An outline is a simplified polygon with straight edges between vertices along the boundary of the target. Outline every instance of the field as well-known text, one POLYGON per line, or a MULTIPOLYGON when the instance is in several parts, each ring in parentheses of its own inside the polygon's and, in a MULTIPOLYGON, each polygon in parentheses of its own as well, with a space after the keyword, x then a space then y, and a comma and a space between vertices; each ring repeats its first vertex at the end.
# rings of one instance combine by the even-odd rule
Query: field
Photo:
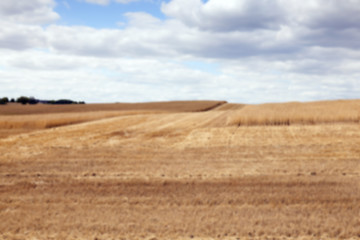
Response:
POLYGON ((165 103, 56 106, 22 106, 16 105, 0 106, 0 239, 204 239, 360 239, 360 100, 301 103, 246 105, 212 101, 198 102, 171 102, 165 103))
POLYGON ((32 105, 10 104, 4 106, 0 106, 0 138, 6 137, 15 133, 24 133, 38 129, 43 129, 69 125, 97 120, 111 117, 120 116, 146 114, 164 113, 171 112, 196 112, 209 110, 225 104, 225 102, 219 101, 172 101, 174 102, 148 103, 125 103, 107 104, 67 105, 48 105, 42 104, 32 105))

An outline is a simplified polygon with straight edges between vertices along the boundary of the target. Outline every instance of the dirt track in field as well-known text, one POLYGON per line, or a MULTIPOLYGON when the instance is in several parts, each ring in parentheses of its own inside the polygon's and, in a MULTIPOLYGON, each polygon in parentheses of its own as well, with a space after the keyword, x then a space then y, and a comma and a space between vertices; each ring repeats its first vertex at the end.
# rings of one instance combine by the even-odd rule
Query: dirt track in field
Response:
POLYGON ((237 119, 243 106, 223 105, 211 111, 201 112, 181 112, 143 113, 113 117, 90 122, 48 129, 38 129, 22 134, 15 131, 0 140, 0 239, 236 239, 356 239, 360 238, 360 126, 357 120, 340 122, 271 126, 267 125, 245 126, 232 126, 232 119, 237 119))

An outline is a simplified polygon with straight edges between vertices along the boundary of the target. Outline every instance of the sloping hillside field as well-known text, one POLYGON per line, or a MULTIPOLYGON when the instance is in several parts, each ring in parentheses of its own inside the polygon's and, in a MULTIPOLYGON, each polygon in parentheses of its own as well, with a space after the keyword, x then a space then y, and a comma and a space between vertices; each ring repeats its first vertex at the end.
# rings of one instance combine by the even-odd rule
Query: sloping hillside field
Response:
POLYGON ((251 105, 230 104, 223 102, 186 102, 133 104, 133 108, 125 104, 61 106, 22 106, 16 105, 0 106, 0 239, 224 239, 360 239, 360 100, 251 105))

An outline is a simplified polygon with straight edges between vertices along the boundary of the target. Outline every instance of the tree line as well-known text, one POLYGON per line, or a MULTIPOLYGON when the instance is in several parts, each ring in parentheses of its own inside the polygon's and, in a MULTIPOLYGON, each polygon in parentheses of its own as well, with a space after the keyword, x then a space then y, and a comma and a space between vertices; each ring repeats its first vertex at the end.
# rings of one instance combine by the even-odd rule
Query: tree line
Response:
POLYGON ((85 104, 85 102, 83 101, 79 101, 79 102, 67 99, 51 100, 43 100, 37 99, 33 97, 28 97, 22 96, 16 99, 12 98, 10 99, 7 97, 0 98, 0 105, 4 105, 10 102, 11 103, 20 103, 24 105, 28 104, 32 105, 40 103, 45 104, 53 104, 57 105, 66 104, 85 104))

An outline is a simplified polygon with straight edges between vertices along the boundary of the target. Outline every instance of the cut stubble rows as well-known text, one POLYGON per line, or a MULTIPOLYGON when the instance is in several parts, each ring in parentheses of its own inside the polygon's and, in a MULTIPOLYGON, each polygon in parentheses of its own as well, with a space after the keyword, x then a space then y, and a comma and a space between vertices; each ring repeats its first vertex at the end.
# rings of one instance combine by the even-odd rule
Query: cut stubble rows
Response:
POLYGON ((358 100, 334 102, 334 108, 345 109, 342 117, 326 118, 326 113, 317 118, 317 112, 333 111, 328 102, 302 104, 296 103, 294 109, 302 109, 306 118, 319 119, 311 122, 295 120, 299 117, 290 110, 282 114, 290 118, 290 124, 272 124, 268 121, 259 121, 255 124, 238 124, 246 112, 261 119, 286 109, 293 104, 259 105, 222 105, 210 111, 196 112, 136 110, 130 114, 124 113, 82 123, 47 129, 43 128, 30 129, 27 133, 19 134, 15 128, 8 130, 9 134, 0 140, 0 239, 247 239, 360 239, 360 130, 358 118, 354 117, 358 100))

